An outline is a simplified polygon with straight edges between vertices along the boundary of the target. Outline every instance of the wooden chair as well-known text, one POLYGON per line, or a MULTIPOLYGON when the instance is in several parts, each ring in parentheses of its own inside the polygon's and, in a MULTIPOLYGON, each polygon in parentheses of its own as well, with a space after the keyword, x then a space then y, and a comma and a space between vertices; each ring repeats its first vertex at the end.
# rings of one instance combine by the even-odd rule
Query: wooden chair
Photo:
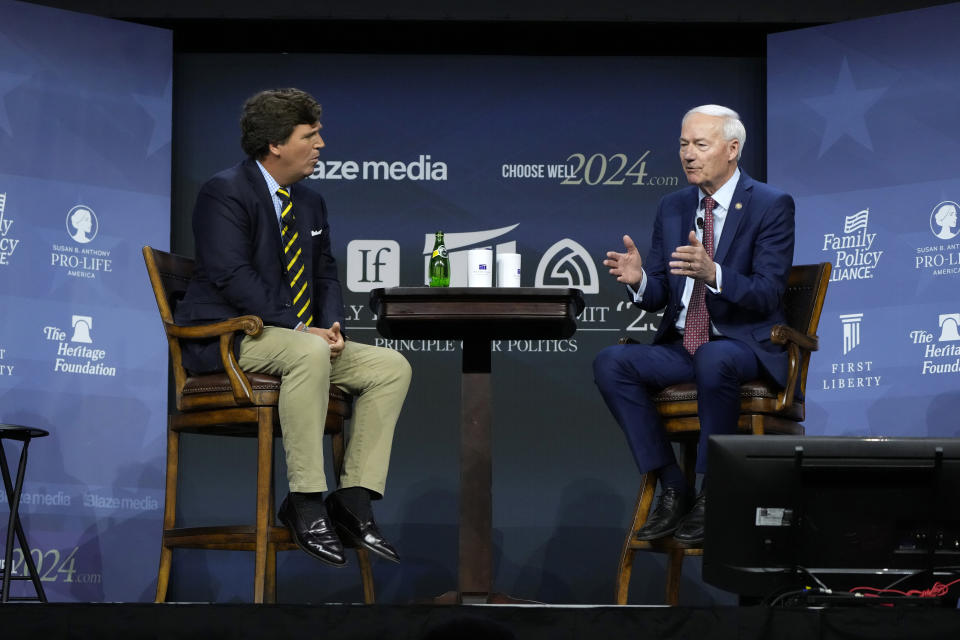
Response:
MULTIPOLYGON (((805 390, 810 353, 818 349, 817 330, 831 271, 831 263, 792 266, 784 301, 787 325, 775 325, 771 331, 771 341, 785 345, 789 356, 789 368, 787 386, 781 389, 768 382, 759 380, 746 383, 741 388, 741 411, 737 431, 758 435, 769 434, 803 435, 804 399, 795 397, 794 393, 799 380, 801 392, 805 390)), ((626 604, 635 551, 661 552, 667 554, 666 604, 678 605, 683 557, 702 555, 702 547, 690 548, 677 545, 670 537, 650 542, 636 540, 636 533, 645 523, 651 509, 657 485, 657 474, 647 473, 642 476, 631 527, 623 544, 617 576, 615 597, 617 604, 626 604)), ((689 481, 693 483, 699 428, 696 387, 692 382, 666 387, 655 399, 664 427, 672 441, 680 443, 682 451, 682 465, 689 481)))
MULTIPOLYGON (((144 246, 143 254, 168 341, 175 384, 177 412, 168 417, 166 492, 161 556, 157 583, 156 602, 165 602, 167 593, 173 549, 179 547, 255 551, 254 602, 276 602, 276 551, 298 549, 287 528, 276 525, 273 474, 273 439, 281 435, 277 409, 281 378, 241 371, 234 354, 233 343, 238 331, 255 336, 263 330, 262 320, 257 316, 247 315, 208 325, 180 326, 173 322, 173 309, 184 293, 193 273, 194 260, 144 246), (256 437, 258 446, 256 518, 254 525, 177 528, 176 521, 180 433, 195 433, 226 436, 256 437), (182 366, 180 339, 218 338, 225 373, 191 377, 182 366)), ((324 433, 331 435, 335 473, 339 479, 344 457, 344 422, 352 415, 352 398, 332 384, 324 433)), ((368 552, 357 548, 365 604, 374 602, 374 588, 368 552)))

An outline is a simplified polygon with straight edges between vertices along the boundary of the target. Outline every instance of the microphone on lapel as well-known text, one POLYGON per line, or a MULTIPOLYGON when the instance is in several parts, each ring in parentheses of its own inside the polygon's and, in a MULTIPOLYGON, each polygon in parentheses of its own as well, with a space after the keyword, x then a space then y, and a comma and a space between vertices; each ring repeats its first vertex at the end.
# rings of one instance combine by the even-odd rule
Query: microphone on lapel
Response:
POLYGON ((698 216, 696 220, 697 227, 702 230, 704 227, 704 219, 702 216, 698 216))

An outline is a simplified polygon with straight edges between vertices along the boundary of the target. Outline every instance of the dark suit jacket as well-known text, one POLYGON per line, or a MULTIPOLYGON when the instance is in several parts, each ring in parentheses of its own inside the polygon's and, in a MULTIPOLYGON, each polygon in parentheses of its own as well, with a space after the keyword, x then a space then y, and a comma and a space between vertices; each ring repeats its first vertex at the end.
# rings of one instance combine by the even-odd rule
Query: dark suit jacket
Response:
MULTIPOLYGON (((782 386, 786 383, 788 361, 784 348, 769 341, 772 325, 785 322, 782 300, 793 259, 794 243, 794 202, 791 196, 749 177, 742 171, 733 196, 714 259, 722 267, 722 290, 716 294, 707 289, 706 302, 712 323, 722 335, 742 341, 751 347, 768 373, 782 386)), ((691 186, 663 197, 659 204, 650 250, 643 266, 648 279, 640 307, 651 312, 665 308, 664 316, 653 342, 662 342, 669 329, 674 326, 680 313, 685 277, 670 274, 668 264, 675 247, 688 244, 688 234, 694 227, 698 202, 698 187, 691 186)))
MULTIPOLYGON (((260 316, 266 325, 294 328, 299 322, 291 303, 291 290, 284 271, 280 233, 275 210, 263 176, 254 160, 247 160, 216 175, 200 188, 193 216, 193 227, 196 250, 196 270, 182 301, 175 307, 175 319, 178 324, 192 325, 213 322, 248 314, 260 316)), ((332 254, 326 208, 323 197, 299 183, 291 187, 291 199, 302 246, 313 308, 313 326, 330 327, 334 321, 343 322, 343 301, 335 260, 332 254)), ((184 344, 183 358, 185 367, 195 373, 221 370, 217 343, 213 341, 191 341, 184 344)))

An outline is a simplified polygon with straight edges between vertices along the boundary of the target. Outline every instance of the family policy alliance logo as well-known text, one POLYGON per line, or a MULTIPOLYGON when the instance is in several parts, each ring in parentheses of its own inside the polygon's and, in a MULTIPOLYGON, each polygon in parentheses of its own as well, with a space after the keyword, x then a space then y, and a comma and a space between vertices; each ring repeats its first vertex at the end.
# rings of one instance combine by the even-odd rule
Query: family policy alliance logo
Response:
POLYGON ((921 375, 928 375, 951 374, 960 372, 960 313, 951 312, 939 314, 936 329, 930 328, 917 329, 910 331, 909 338, 912 344, 916 345, 922 349, 921 366, 921 375))
POLYGON ((843 391, 876 387, 880 386, 882 376, 875 374, 873 360, 844 359, 861 345, 861 328, 865 313, 852 313, 838 315, 842 330, 842 356, 845 358, 831 364, 830 375, 824 378, 822 382, 822 388, 826 391, 843 391))
POLYGON ((51 254, 51 266, 56 269, 63 269, 68 276, 87 279, 95 279, 99 274, 112 272, 112 259, 110 250, 97 248, 92 245, 100 230, 100 224, 97 216, 92 208, 86 205, 76 205, 67 212, 65 221, 66 233, 73 244, 53 243, 51 254))
POLYGON ((957 237, 960 233, 960 226, 958 226, 958 210, 960 206, 956 202, 947 200, 940 202, 934 206, 929 215, 929 229, 934 239, 932 244, 916 248, 916 253, 914 257, 914 270, 923 270, 934 276, 960 274, 960 241, 957 237))
POLYGON ((822 251, 833 253, 834 257, 830 281, 859 280, 872 279, 884 251, 875 248, 878 234, 868 232, 869 208, 844 217, 843 234, 825 233, 822 251))
POLYGON ((4 266, 10 264, 11 259, 19 244, 20 240, 9 235, 15 220, 6 217, 7 193, 0 193, 0 266, 4 266))
POLYGON ((71 315, 71 328, 69 332, 58 327, 48 325, 43 328, 43 333, 46 340, 57 344, 57 352, 52 371, 63 374, 78 374, 82 375, 116 377, 117 369, 104 363, 107 356, 106 350, 87 345, 94 345, 93 333, 94 317, 87 315, 71 315))

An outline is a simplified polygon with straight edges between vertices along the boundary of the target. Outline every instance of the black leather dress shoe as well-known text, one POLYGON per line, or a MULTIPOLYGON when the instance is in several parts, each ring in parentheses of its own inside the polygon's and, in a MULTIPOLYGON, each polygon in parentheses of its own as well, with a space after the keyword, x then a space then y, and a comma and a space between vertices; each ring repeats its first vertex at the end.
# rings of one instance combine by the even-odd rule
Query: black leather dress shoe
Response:
POLYGON ((378 555, 388 560, 399 563, 399 555, 392 545, 386 540, 379 530, 371 512, 367 517, 363 518, 356 515, 345 505, 335 491, 326 498, 327 510, 342 541, 346 547, 356 548, 361 546, 378 555))
POLYGON ((642 541, 650 541, 665 537, 675 532, 679 524, 689 509, 692 498, 688 491, 671 488, 666 488, 661 495, 657 507, 648 517, 646 523, 637 531, 636 538, 642 541))
POLYGON ((347 565, 343 546, 335 531, 326 511, 324 503, 319 494, 315 496, 291 492, 282 502, 278 515, 279 519, 290 529, 293 539, 300 549, 327 564, 338 567, 347 565))
POLYGON ((706 500, 705 493, 701 493, 696 499, 691 510, 682 520, 674 534, 674 540, 681 545, 693 547, 702 546, 704 539, 705 506, 706 500))

